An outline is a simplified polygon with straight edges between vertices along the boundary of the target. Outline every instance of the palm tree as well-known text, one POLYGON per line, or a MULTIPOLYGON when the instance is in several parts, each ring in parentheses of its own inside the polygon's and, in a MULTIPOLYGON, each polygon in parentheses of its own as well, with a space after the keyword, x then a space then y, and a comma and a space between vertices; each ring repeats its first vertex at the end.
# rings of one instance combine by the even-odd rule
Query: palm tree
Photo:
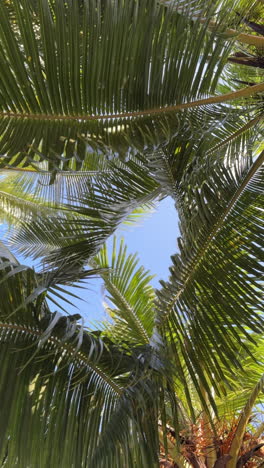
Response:
POLYGON ((2 357, 0 388, 1 402, 0 458, 4 467, 95 467, 208 466, 245 466, 251 458, 256 467, 262 456, 261 427, 253 414, 259 413, 258 397, 263 388, 261 361, 263 320, 260 283, 263 272, 263 149, 261 140, 263 111, 261 69, 242 65, 233 59, 242 47, 258 53, 264 43, 261 31, 251 28, 263 6, 258 2, 205 1, 93 0, 5 0, 0 3, 1 72, 0 77, 1 164, 0 195, 2 215, 10 224, 9 243, 15 251, 42 261, 38 270, 20 264, 3 243, 0 249, 0 342, 2 357), (170 279, 156 291, 150 286, 150 273, 138 267, 135 256, 127 255, 124 245, 114 247, 109 261, 105 241, 123 221, 166 196, 173 197, 180 221, 179 253, 173 256, 170 279), (95 275, 103 277, 111 320, 94 332, 80 323, 80 314, 64 315, 50 310, 47 300, 65 297, 68 285, 82 283, 95 275))

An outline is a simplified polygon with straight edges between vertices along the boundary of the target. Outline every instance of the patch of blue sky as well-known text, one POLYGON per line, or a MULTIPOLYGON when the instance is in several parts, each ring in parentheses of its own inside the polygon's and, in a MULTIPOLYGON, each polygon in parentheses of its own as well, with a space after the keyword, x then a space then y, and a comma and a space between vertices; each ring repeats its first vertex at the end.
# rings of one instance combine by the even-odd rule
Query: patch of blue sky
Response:
MULTIPOLYGON (((123 225, 117 230, 116 235, 118 241, 124 238, 129 253, 137 253, 139 260, 139 266, 143 265, 151 274, 156 276, 152 280, 152 285, 158 289, 160 279, 167 280, 169 275, 169 267, 171 263, 170 257, 177 251, 177 237, 179 236, 178 223, 178 217, 172 198, 166 198, 159 203, 156 210, 141 219, 138 225, 134 226, 123 225)), ((74 300, 74 304, 79 308, 79 312, 87 322, 101 320, 106 318, 103 306, 104 299, 103 282, 100 278, 95 278, 87 280, 87 285, 85 290, 71 289, 72 292, 80 296, 80 300, 74 300)), ((107 242, 109 260, 111 257, 113 236, 107 242)), ((76 309, 70 306, 66 306, 68 313, 76 313, 76 309)))

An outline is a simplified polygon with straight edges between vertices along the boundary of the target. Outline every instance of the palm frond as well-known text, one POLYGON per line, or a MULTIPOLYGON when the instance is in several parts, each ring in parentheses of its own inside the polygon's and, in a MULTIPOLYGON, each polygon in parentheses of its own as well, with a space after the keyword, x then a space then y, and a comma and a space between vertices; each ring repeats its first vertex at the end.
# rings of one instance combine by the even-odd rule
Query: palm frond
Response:
MULTIPOLYGON (((223 101, 221 96, 214 96, 211 101, 200 99, 215 92, 216 86, 232 46, 218 35, 226 23, 226 11, 230 12, 230 1, 221 2, 221 10, 211 1, 199 2, 199 16, 205 18, 204 22, 193 21, 191 16, 180 14, 172 8, 167 8, 158 2, 154 7, 151 0, 133 1, 125 6, 118 1, 98 1, 70 2, 40 0, 37 7, 30 0, 14 1, 1 4, 1 25, 0 34, 2 46, 0 59, 1 63, 1 102, 0 111, 1 129, 0 152, 3 166, 26 166, 46 162, 49 170, 79 170, 95 146, 97 152, 104 151, 109 157, 119 155, 128 157, 133 151, 143 149, 147 142, 150 149, 167 140, 173 132, 178 119, 187 122, 188 114, 180 113, 181 109, 223 101), (211 15, 215 15, 216 26, 213 31, 208 31, 211 15)), ((259 84, 256 89, 250 88, 226 99, 240 98, 264 89, 259 84)), ((190 9, 187 2, 185 10, 190 9)))
POLYGON ((100 177, 92 181, 88 178, 82 188, 82 195, 77 199, 73 199, 71 205, 64 204, 65 216, 58 216, 55 210, 53 217, 39 217, 29 222, 23 222, 20 230, 14 232, 11 238, 12 245, 25 255, 43 256, 47 255, 44 261, 56 266, 68 259, 68 269, 73 263, 82 264, 97 253, 104 242, 127 217, 136 208, 157 199, 160 195, 161 191, 156 181, 146 173, 145 166, 130 159, 126 164, 121 165, 111 162, 111 173, 100 173, 100 177), (67 212, 71 213, 68 217, 67 212))
MULTIPOLYGON (((248 341, 247 346, 254 357, 253 361, 251 357, 241 346, 238 353, 241 369, 236 369, 235 375, 232 370, 229 372, 225 371, 227 381, 230 382, 230 387, 227 391, 226 395, 216 399, 217 408, 220 420, 231 420, 237 417, 246 404, 253 389, 261 378, 263 371, 263 366, 264 344, 263 335, 254 333, 252 335, 254 343, 248 341)), ((257 404, 261 403, 261 396, 260 394, 257 404)), ((242 336, 241 332, 237 332, 242 336)), ((255 411, 257 413, 257 407, 255 411)))
MULTIPOLYGON (((224 37, 242 44, 247 44, 259 46, 261 48, 263 41, 261 41, 261 37, 249 34, 253 30, 261 34, 263 30, 260 25, 255 24, 254 22, 248 21, 249 17, 258 19, 262 17, 264 9, 260 1, 240 1, 234 2, 231 1, 224 4, 220 1, 213 2, 213 9, 208 13, 210 16, 209 28, 213 29, 216 25, 215 20, 215 12, 217 11, 219 15, 226 15, 227 11, 229 12, 229 20, 227 24, 227 28, 220 32, 224 37)), ((204 2, 197 1, 185 2, 170 0, 159 0, 160 3, 172 9, 182 15, 190 17, 194 21, 204 22, 203 11, 204 2)))
POLYGON ((163 332, 168 334, 169 342, 174 343, 173 349, 183 361, 197 388, 199 388, 198 375, 206 389, 210 393, 206 375, 216 392, 220 392, 217 383, 225 378, 220 365, 239 367, 237 352, 240 347, 247 349, 245 340, 254 340, 248 330, 259 333, 264 325, 259 313, 262 308, 260 282, 263 272, 263 242, 259 234, 263 228, 262 196, 263 192, 263 152, 250 167, 249 160, 227 169, 222 165, 213 167, 207 177, 201 178, 201 172, 197 179, 197 185, 192 178, 193 185, 189 185, 180 203, 181 225, 182 237, 179 241, 180 254, 171 257, 173 261, 169 283, 162 282, 163 288, 157 292, 159 299, 157 325, 163 332), (236 328, 243 334, 244 338, 237 333, 236 328))
MULTIPOLYGON (((19 225, 22 221, 29 222, 33 219, 42 216, 40 215, 46 216, 50 215, 51 216, 55 214, 54 210, 50 209, 46 204, 36 200, 31 199, 23 193, 19 192, 18 187, 16 188, 10 186, 7 188, 2 187, 2 184, 0 180, 0 201, 1 217, 11 226, 19 225)), ((66 217, 66 213, 63 213, 59 208, 56 212, 60 217, 66 217)), ((68 218, 70 215, 68 212, 68 218)))
POLYGON ((102 276, 107 293, 106 298, 111 302, 107 306, 107 310, 112 320, 106 327, 111 337, 121 343, 134 346, 149 343, 150 338, 153 330, 154 316, 154 300, 155 296, 154 291, 149 282, 153 278, 143 267, 137 268, 138 262, 136 255, 127 255, 127 248, 122 240, 118 249, 116 243, 116 238, 114 238, 112 254, 109 262, 106 244, 101 250, 98 255, 94 258, 92 264, 97 266, 102 269, 101 277, 102 276))
POLYGON ((245 430, 249 420, 251 413, 253 407, 258 397, 259 393, 263 392, 264 388, 264 373, 261 378, 253 390, 243 410, 240 415, 239 421, 231 444, 230 451, 231 460, 227 464, 227 468, 235 468, 239 457, 239 452, 243 439, 245 430))
POLYGON ((38 168, 30 170, 4 169, 0 170, 0 186, 2 191, 8 191, 12 193, 19 188, 20 195, 31 197, 32 202, 34 199, 39 200, 47 206, 51 205, 57 207, 67 202, 71 202, 79 197, 83 190, 83 186, 87 180, 93 180, 98 178, 102 174, 107 173, 112 170, 108 165, 108 161, 104 156, 95 154, 90 154, 83 166, 82 171, 48 171, 38 168))
POLYGON ((199 167, 205 164, 211 165, 215 160, 229 160, 231 165, 236 159, 247 157, 248 153, 253 151, 263 139, 263 109, 257 107, 253 112, 249 110, 241 116, 239 111, 234 112, 223 106, 218 109, 213 109, 207 108, 205 112, 196 111, 195 115, 189 114, 188 128, 183 129, 180 139, 177 134, 168 141, 166 146, 162 146, 155 151, 146 155, 146 163, 150 171, 150 173, 161 186, 164 194, 170 195, 177 201, 179 188, 189 181, 191 171, 196 171, 196 167, 199 167), (200 125, 196 124, 200 121, 200 125))
POLYGON ((36 278, 33 271, 15 265, 6 258, 1 258, 0 280, 1 284, 0 335, 0 344, 3 361, 1 368, 0 391, 2 400, 1 411, 2 423, 0 434, 0 458, 4 466, 44 466, 71 467, 72 465, 85 466, 94 458, 93 466, 134 466, 134 462, 142 463, 148 459, 149 466, 155 466, 157 447, 155 417, 152 401, 153 384, 138 355, 131 349, 127 352, 122 351, 108 338, 104 341, 93 333, 89 333, 76 324, 79 316, 66 317, 49 311, 42 291, 38 291, 36 278), (104 443, 104 457, 98 459, 97 455, 102 439, 104 443), (153 418, 153 428, 148 430, 149 417, 153 418), (114 422, 120 418, 122 424, 114 426, 114 422))

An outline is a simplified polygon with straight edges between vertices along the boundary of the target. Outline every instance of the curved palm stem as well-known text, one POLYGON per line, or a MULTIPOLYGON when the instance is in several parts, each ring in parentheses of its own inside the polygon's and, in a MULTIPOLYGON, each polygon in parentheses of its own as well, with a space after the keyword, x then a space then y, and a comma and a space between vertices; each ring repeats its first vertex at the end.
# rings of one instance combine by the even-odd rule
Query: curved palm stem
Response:
POLYGON ((229 454, 231 457, 227 464, 227 468, 236 468, 238 457, 239 452, 243 439, 246 427, 250 417, 252 409, 260 392, 263 390, 264 386, 264 374, 253 390, 243 410, 240 415, 240 419, 233 438, 230 449, 229 454))
MULTIPOLYGON (((227 38, 234 39, 239 42, 257 47, 263 48, 264 46, 264 37, 249 34, 245 33, 241 33, 238 31, 234 29, 229 28, 225 30, 224 30, 222 34, 227 38)), ((209 25, 209 29, 214 30, 217 26, 215 22, 210 20, 209 25)), ((208 21, 206 20, 201 20, 201 23, 206 22, 208 21)))
MULTIPOLYGON (((245 44, 252 45, 260 48, 264 48, 264 37, 254 35, 246 33, 242 33, 233 28, 227 28, 220 32, 225 38, 230 40, 234 39, 239 42, 245 44)), ((198 21, 202 24, 207 24, 209 30, 212 31, 219 28, 219 24, 213 20, 208 21, 208 18, 204 18, 196 17, 196 18, 192 15, 192 19, 198 21)), ((176 7, 176 11, 180 14, 186 15, 184 9, 176 7)), ((160 0, 161 3, 166 3, 166 1, 160 0)), ((263 0, 259 0, 259 1, 263 3, 263 0)))
POLYGON ((91 115, 85 115, 81 114, 77 115, 49 114, 25 113, 5 112, 0 112, 0 117, 19 118, 26 119, 39 120, 88 121, 97 121, 109 119, 127 118, 134 117, 148 116, 166 113, 184 109, 188 109, 205 105, 220 103, 253 96, 253 95, 264 91, 264 83, 260 83, 253 86, 250 86, 237 91, 230 92, 223 95, 215 96, 185 103, 137 111, 117 113, 113 114, 91 115))

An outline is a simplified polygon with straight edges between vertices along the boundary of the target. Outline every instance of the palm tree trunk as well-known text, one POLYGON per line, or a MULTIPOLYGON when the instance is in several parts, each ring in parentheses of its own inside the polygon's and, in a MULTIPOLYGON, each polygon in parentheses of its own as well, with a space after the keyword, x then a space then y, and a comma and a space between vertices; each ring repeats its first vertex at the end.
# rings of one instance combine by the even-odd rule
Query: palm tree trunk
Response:
MULTIPOLYGON (((177 464, 178 468, 188 468, 191 466, 185 459, 178 451, 176 446, 167 436, 167 441, 168 453, 175 463, 177 464)), ((164 436, 163 437, 163 432, 159 427, 159 439, 161 444, 163 444, 164 436)))
MULTIPOLYGON (((214 436, 213 432, 214 428, 211 423, 210 419, 206 410, 204 408, 202 415, 203 424, 201 426, 201 431, 203 434, 204 438, 207 442, 207 445, 205 449, 205 465, 209 468, 213 468, 215 464, 217 457, 216 451, 214 445, 214 436)), ((201 385, 201 390, 202 394, 207 406, 208 411, 210 411, 210 405, 208 397, 206 392, 202 384, 201 385)))

